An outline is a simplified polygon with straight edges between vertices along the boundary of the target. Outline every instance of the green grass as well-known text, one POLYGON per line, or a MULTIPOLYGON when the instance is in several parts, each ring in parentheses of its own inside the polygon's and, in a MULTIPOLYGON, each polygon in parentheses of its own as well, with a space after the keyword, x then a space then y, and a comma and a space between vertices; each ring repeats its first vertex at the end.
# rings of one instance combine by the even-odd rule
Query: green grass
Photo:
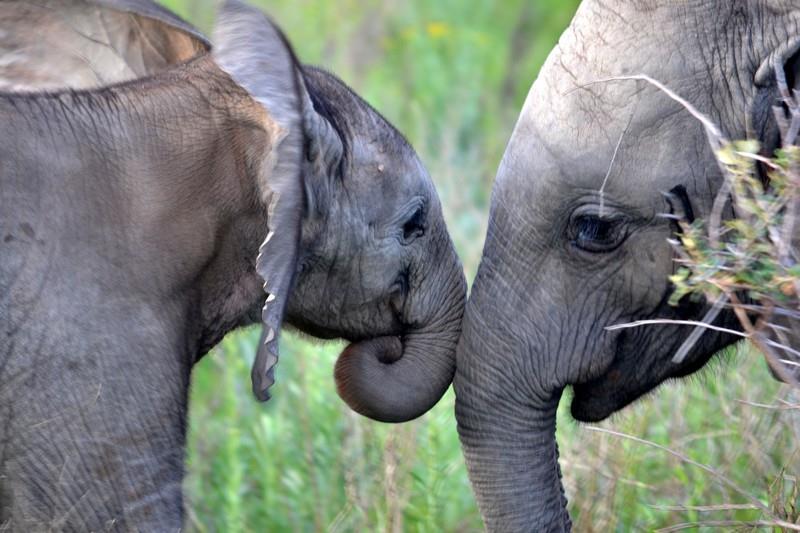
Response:
MULTIPOLYGON (((482 527, 468 482, 455 428, 452 391, 429 413, 414 423, 393 426, 371 422, 349 411, 336 395, 332 377, 333 362, 342 345, 322 345, 285 335, 273 399, 261 405, 251 396, 249 371, 258 335, 257 330, 233 333, 193 370, 186 486, 189 527, 198 531, 475 531, 482 527)), ((321 65, 339 74, 408 136, 423 157, 440 191, 448 223, 470 279, 474 275, 483 242, 492 179, 527 91, 540 65, 571 17, 578 0, 413 0, 386 2, 371 0, 279 0, 261 2, 285 29, 303 61, 321 65)), ((747 354, 680 385, 673 384, 601 425, 664 445, 709 466, 767 505, 799 504, 791 483, 800 473, 800 412, 756 407, 740 401, 773 405, 788 393, 772 380, 759 357, 747 354)), ((576 531, 646 531, 679 523, 709 520, 755 520, 761 512, 746 509, 698 510, 691 507, 751 503, 746 497, 718 481, 716 477, 664 451, 576 425, 563 410, 558 426, 562 461, 576 531)), ((207 31, 213 20, 212 0, 170 0, 165 3, 207 31)))

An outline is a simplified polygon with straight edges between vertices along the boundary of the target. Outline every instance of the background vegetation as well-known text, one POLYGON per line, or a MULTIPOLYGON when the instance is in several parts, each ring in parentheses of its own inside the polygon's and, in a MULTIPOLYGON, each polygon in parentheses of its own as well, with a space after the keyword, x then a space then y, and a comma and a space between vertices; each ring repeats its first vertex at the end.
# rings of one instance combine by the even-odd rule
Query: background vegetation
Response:
MULTIPOLYGON (((255 330, 233 333, 194 370, 191 401, 187 488, 189 525, 195 531, 475 531, 482 526, 468 483, 455 428, 452 393, 422 419, 399 427, 373 423, 350 412, 336 396, 331 373, 340 345, 322 345, 286 335, 273 400, 261 405, 251 396, 249 371, 258 335, 255 330)), ((335 0, 261 0, 260 4, 282 25, 303 60, 332 69, 399 127, 419 150, 437 184, 452 233, 471 280, 480 256, 492 179, 530 83, 572 15, 578 0, 335 0)), ((797 477, 800 473, 800 428, 798 402, 770 378, 763 361, 742 347, 696 379, 669 386, 602 425, 603 432, 577 425, 565 413, 558 424, 561 455, 576 531, 650 530, 699 522, 721 525, 737 520, 740 527, 761 517, 752 497, 784 514, 798 511, 797 477), (714 470, 714 475, 667 451, 607 432, 623 432, 667 447, 714 470)), ((163 0, 166 4, 206 31, 213 22, 213 0, 163 0)))

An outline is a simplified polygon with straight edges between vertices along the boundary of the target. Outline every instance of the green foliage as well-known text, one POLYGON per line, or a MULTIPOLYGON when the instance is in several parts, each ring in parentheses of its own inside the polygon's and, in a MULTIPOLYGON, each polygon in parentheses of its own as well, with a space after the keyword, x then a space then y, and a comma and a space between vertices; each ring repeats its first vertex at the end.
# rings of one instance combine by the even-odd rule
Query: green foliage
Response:
MULTIPOLYGON (((250 368, 259 333, 252 329, 230 335, 193 370, 185 489, 189 529, 202 532, 277 531, 479 531, 482 525, 469 485, 456 431, 452 390, 430 413, 411 423, 397 426, 373 423, 353 413, 337 398, 331 372, 341 344, 315 344, 293 335, 285 335, 272 399, 264 405, 255 401, 250 390, 250 368)), ((480 257, 492 180, 531 81, 576 8, 579 0, 411 0, 393 2, 373 0, 264 0, 259 3, 283 26, 302 60, 334 70, 405 133, 419 151, 440 191, 449 227, 471 280, 480 257)), ((766 404, 782 392, 759 363, 749 358, 719 379, 711 372, 706 380, 667 388, 603 425, 676 448, 696 460, 714 466, 765 501, 771 501, 770 486, 791 495, 790 481, 779 475, 787 464, 786 476, 798 474, 787 411, 760 408, 736 402, 739 398, 766 404)), ((710 512, 668 507, 742 502, 740 497, 695 468, 665 453, 580 428, 569 418, 566 400, 560 413, 559 434, 566 484, 576 531, 647 530, 681 522, 712 518, 751 520, 759 515, 750 509, 710 512)), ((165 4, 208 32, 212 25, 214 0, 164 0, 165 4)))
POLYGON ((792 249, 793 226, 786 235, 785 229, 788 217, 795 217, 794 208, 797 201, 800 178, 796 171, 800 166, 800 148, 793 146, 779 151, 772 160, 761 159, 771 169, 768 173, 769 187, 765 188, 756 168, 760 145, 755 140, 727 142, 717 151, 717 159, 726 172, 730 190, 735 206, 736 218, 723 221, 716 228, 707 221, 698 219, 692 224, 682 224, 683 231, 678 249, 683 265, 671 279, 677 288, 670 301, 675 304, 686 295, 701 295, 714 302, 722 295, 729 297, 738 294, 740 298, 768 306, 782 306, 797 310, 797 289, 799 266, 786 258, 786 251, 792 249))

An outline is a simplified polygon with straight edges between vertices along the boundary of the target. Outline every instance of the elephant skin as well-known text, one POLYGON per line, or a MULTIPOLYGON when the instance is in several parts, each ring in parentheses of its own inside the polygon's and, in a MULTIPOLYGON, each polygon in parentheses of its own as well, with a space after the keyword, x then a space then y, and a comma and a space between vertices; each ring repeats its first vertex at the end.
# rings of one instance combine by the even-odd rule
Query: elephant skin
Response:
MULTIPOLYGON (((470 477, 486 526, 491 531, 565 531, 571 527, 560 477, 555 432, 556 409, 565 387, 572 386, 571 413, 578 421, 600 421, 670 379, 683 377, 700 369, 715 354, 738 339, 735 335, 707 330, 682 363, 673 363, 673 356, 692 330, 692 326, 664 325, 612 330, 607 327, 646 319, 702 320, 710 306, 686 300, 674 307, 667 303, 672 290, 668 278, 677 267, 668 241, 679 228, 664 212, 706 218, 723 180, 702 125, 663 92, 646 82, 617 78, 646 75, 665 84, 718 124, 726 138, 758 137, 769 154, 779 143, 771 107, 780 102, 773 69, 783 67, 791 84, 796 86, 800 40, 800 6, 794 1, 701 0, 686 2, 585 0, 533 84, 499 168, 493 190, 487 237, 479 270, 469 300, 457 353, 456 416, 470 477)), ((739 329, 733 313, 724 311, 714 324, 739 329)))
POLYGON ((282 323, 321 338, 343 338, 352 342, 336 365, 339 394, 358 411, 379 420, 402 421, 421 415, 436 402, 452 380, 466 290, 461 266, 447 232, 433 183, 410 145, 391 125, 332 74, 299 64, 283 34, 260 12, 237 2, 225 2, 219 17, 215 47, 189 25, 148 0, 0 2, 0 226, 0 529, 87 531, 123 530, 176 531, 182 527, 182 482, 188 390, 192 366, 231 329, 263 320, 265 334, 252 372, 255 395, 268 399, 282 323))

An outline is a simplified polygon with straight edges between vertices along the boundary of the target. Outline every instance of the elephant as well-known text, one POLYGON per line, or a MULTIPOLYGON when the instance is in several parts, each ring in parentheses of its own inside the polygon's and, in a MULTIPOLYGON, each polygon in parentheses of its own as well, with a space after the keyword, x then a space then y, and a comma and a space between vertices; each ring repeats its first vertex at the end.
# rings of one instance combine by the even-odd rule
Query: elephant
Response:
MULTIPOLYGON (((488 228, 482 256, 465 312, 454 380, 458 429, 470 479, 488 531, 563 531, 571 529, 558 461, 555 412, 565 387, 572 387, 571 414, 579 423, 602 420, 669 380, 692 374, 739 337, 729 332, 707 330, 681 363, 673 363, 673 356, 694 329, 690 325, 674 324, 618 329, 608 327, 647 319, 702 320, 713 305, 684 298, 676 307, 667 303, 674 289, 668 278, 676 269, 674 250, 667 241, 681 231, 673 216, 708 218, 724 178, 701 122, 667 93, 673 92, 711 119, 728 139, 756 138, 770 155, 780 142, 772 107, 782 102, 775 73, 783 71, 790 88, 800 88, 800 5, 795 1, 698 0, 693 2, 584 0, 531 87, 500 164, 493 187, 488 228)), ((728 330, 742 331, 732 312, 725 309, 713 323, 728 330)), ((733 217, 729 204, 723 216, 733 217)))
POLYGON ((253 368, 253 391, 259 400, 269 399, 282 325, 322 339, 342 338, 349 341, 334 370, 339 395, 356 411, 379 421, 399 422, 418 417, 436 403, 452 381, 466 291, 463 270, 449 236, 432 179, 404 136, 333 74, 300 63, 283 33, 260 11, 234 0, 222 5, 212 45, 207 38, 177 16, 149 0, 41 0, 0 2, 0 377, 0 529, 88 531, 112 530, 177 531, 182 527, 182 482, 188 393, 192 366, 231 329, 262 321, 264 333, 253 368))

